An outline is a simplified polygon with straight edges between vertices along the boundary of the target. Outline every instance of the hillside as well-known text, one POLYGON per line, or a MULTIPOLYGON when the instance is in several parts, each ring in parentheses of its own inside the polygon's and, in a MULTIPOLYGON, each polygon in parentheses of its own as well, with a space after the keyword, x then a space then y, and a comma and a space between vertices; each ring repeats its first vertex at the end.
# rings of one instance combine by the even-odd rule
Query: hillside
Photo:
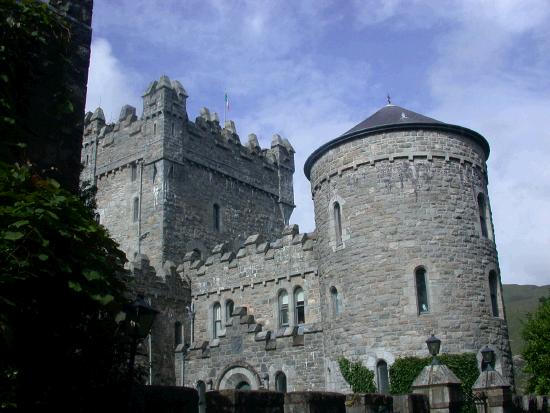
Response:
POLYGON ((523 341, 521 337, 522 321, 526 319, 526 314, 535 310, 538 305, 540 296, 541 297, 550 295, 550 285, 543 286, 527 285, 503 284, 503 289, 504 301, 510 336, 510 340, 513 354, 517 355, 521 353, 523 346, 523 341))

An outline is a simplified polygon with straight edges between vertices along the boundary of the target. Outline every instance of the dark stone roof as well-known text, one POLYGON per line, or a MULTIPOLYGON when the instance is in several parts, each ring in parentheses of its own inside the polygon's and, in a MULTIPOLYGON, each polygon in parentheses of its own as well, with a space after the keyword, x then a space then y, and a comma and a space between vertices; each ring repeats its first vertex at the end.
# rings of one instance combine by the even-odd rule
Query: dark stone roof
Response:
POLYGON ((488 143, 484 137, 478 133, 467 128, 442 122, 398 106, 389 104, 379 110, 337 138, 326 143, 312 153, 305 162, 304 168, 304 172, 307 178, 310 179, 310 172, 313 165, 325 152, 346 142, 375 133, 412 129, 429 129, 453 133, 459 135, 466 136, 474 140, 481 146, 485 153, 485 158, 488 158, 490 149, 488 143))
POLYGON ((342 135, 345 135, 367 129, 375 128, 386 125, 405 124, 417 123, 432 124, 442 124, 444 123, 398 106, 389 104, 385 106, 366 119, 355 126, 342 135))

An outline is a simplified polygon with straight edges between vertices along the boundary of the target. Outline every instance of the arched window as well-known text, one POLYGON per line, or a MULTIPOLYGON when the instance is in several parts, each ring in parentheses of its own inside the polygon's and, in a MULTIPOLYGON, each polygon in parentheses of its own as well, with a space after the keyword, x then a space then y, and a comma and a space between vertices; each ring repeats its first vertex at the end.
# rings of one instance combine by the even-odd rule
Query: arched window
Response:
POLYGON ((133 199, 133 222, 137 222, 139 218, 139 197, 138 199, 137 197, 133 199))
POLYGON ((330 288, 331 302, 333 314, 335 316, 337 316, 341 314, 342 307, 341 304, 341 298, 339 293, 337 289, 334 286, 330 288))
POLYGON ((279 325, 281 327, 285 327, 289 325, 288 315, 289 311, 289 306, 288 308, 289 301, 288 294, 286 290, 281 290, 278 296, 279 325))
POLYGON ((230 320, 228 319, 231 319, 233 313, 234 307, 234 302, 231 300, 227 300, 225 306, 225 312, 226 322, 230 320))
POLYGON ((336 201, 333 205, 333 215, 335 232, 336 244, 338 246, 342 244, 342 234, 341 215, 341 211, 340 204, 336 201))
POLYGON ((198 409, 199 413, 205 413, 206 411, 206 395, 205 397, 206 390, 206 386, 204 382, 200 380, 196 383, 196 388, 198 392, 198 409))
POLYGON ((305 323, 305 308, 304 293, 302 287, 298 287, 294 290, 295 320, 295 324, 299 325, 305 323))
POLYGON ((222 330, 221 306, 219 303, 215 303, 213 307, 213 337, 214 339, 218 338, 222 330))
POLYGON ((426 270, 422 267, 420 267, 415 270, 416 294, 417 296, 418 314, 426 313, 429 311, 429 307, 427 289, 426 274, 426 270))
POLYGON ((218 204, 214 204, 213 207, 213 227, 214 231, 219 232, 220 232, 221 223, 220 214, 220 207, 218 204))
POLYGON ((176 348, 178 345, 182 344, 183 340, 182 322, 176 321, 174 324, 174 343, 176 348))
POLYGON ((275 391, 286 393, 287 391, 287 384, 286 375, 281 371, 280 371, 276 373, 275 378, 275 391))
POLYGON ((479 215, 481 229, 481 233, 483 237, 488 237, 487 215, 486 212, 486 204, 484 194, 480 193, 477 198, 479 215))
POLYGON ((379 360, 376 367, 377 373, 377 384, 378 392, 384 394, 389 394, 389 381, 388 368, 387 364, 385 360, 379 360))
POLYGON ((499 286, 497 273, 494 271, 490 271, 489 276, 489 283, 491 303, 492 313, 493 317, 499 317, 500 314, 499 309, 499 293, 498 295, 499 286))

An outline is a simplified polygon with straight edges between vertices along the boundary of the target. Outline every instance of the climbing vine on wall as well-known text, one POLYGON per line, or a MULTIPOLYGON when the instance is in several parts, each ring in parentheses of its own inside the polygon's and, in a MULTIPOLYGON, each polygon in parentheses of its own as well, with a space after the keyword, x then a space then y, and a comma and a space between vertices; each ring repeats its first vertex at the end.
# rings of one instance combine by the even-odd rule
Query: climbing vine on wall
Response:
MULTIPOLYGON (((466 402, 462 412, 476 411, 473 404, 472 387, 476 380, 479 374, 477 363, 476 355, 472 353, 466 353, 464 354, 444 354, 437 357, 441 363, 447 365, 451 370, 462 382, 462 389, 466 402)), ((390 392, 393 394, 406 394, 411 393, 411 386, 415 378, 419 375, 423 368, 431 362, 431 358, 406 357, 397 359, 390 368, 390 392)))
POLYGON ((354 393, 376 393, 376 387, 374 383, 374 372, 367 368, 360 362, 351 362, 342 356, 338 361, 341 374, 347 382, 351 386, 354 393))

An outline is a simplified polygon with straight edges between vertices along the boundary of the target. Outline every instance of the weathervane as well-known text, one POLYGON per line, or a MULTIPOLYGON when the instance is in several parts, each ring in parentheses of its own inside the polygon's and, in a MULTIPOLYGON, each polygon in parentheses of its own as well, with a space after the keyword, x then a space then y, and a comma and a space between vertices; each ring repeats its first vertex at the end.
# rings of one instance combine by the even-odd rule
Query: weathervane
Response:
POLYGON ((389 92, 387 95, 387 99, 388 105, 391 105, 391 98, 389 92))

